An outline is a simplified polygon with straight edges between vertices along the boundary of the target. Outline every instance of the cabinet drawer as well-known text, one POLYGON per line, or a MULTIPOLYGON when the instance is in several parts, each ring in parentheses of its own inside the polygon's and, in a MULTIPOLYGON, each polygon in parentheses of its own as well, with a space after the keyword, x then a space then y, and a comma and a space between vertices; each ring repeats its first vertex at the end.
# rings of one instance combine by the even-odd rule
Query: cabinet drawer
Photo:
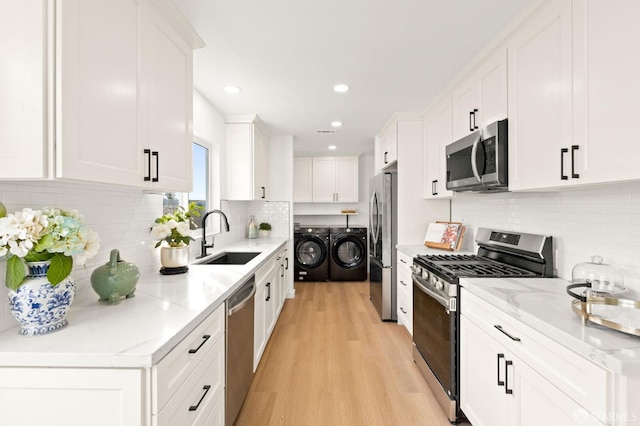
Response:
POLYGON ((223 304, 183 340, 152 369, 152 376, 154 392, 152 394, 152 413, 156 414, 161 411, 164 406, 191 373, 195 367, 211 350, 218 340, 224 341, 225 319, 225 304, 223 304))
POLYGON ((607 411, 608 372, 579 355, 573 352, 509 315, 470 293, 463 288, 461 304, 462 308, 462 314, 468 317, 488 334, 499 342, 547 380, 583 407, 587 407, 591 412, 602 413, 607 411), (505 332, 514 337, 520 338, 520 341, 514 341, 495 327, 500 326, 505 332))
POLYGON ((413 334, 413 285, 410 271, 402 266, 398 268, 397 283, 397 313, 399 322, 405 325, 410 334, 413 334))
POLYGON ((201 360, 167 403, 155 417, 154 426, 169 426, 182 425, 186 426, 209 425, 207 420, 211 415, 216 416, 213 412, 218 405, 217 403, 224 393, 225 367, 225 355, 224 338, 219 338, 205 357, 201 360))
POLYGON ((399 270, 402 268, 406 269, 405 270, 410 272, 413 261, 412 257, 411 257, 400 251, 397 251, 397 258, 399 270))
POLYGON ((397 301, 398 311, 397 309, 398 322, 404 324, 410 334, 413 334, 413 301, 411 295, 404 289, 399 288, 397 295, 397 301))

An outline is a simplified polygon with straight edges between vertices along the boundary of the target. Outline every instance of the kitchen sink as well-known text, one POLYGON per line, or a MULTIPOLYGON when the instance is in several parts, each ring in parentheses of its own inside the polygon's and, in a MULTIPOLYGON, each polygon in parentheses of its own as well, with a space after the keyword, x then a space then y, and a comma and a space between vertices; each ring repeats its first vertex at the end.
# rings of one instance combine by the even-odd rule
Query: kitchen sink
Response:
POLYGON ((261 254, 260 252, 224 252, 212 258, 198 263, 202 265, 243 265, 247 263, 257 256, 261 254))

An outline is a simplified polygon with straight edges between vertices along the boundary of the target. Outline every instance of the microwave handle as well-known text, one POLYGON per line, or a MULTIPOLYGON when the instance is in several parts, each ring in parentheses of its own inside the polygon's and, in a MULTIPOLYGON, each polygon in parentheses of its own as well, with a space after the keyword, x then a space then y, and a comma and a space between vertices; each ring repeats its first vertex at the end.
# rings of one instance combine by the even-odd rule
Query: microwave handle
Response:
POLYGON ((479 133, 477 138, 474 142, 472 148, 471 157, 471 161, 472 171, 477 180, 481 183, 482 181, 478 171, 476 156, 479 143, 480 143, 481 137, 479 133))

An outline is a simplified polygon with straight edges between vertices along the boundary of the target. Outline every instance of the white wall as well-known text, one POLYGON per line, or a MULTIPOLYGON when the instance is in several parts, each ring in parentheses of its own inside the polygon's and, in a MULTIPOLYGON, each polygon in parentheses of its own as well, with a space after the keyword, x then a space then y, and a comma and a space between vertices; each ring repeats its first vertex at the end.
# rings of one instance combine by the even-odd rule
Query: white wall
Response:
MULTIPOLYGON (((555 265, 558 277, 570 279, 573 266, 578 263, 589 261, 591 256, 597 254, 603 256, 606 263, 622 270, 627 287, 640 291, 640 182, 604 185, 595 188, 567 190, 563 192, 535 193, 506 193, 456 197, 452 202, 452 216, 454 221, 462 221, 472 228, 473 235, 478 227, 486 227, 549 235, 553 236, 557 255, 555 265)), ((467 243, 472 239, 469 233, 467 243)))
POLYGON ((346 216, 340 214, 340 210, 355 208, 359 214, 350 216, 349 221, 349 226, 354 227, 359 226, 364 227, 368 226, 369 205, 368 201, 369 195, 369 179, 374 176, 374 153, 365 153, 359 156, 359 203, 295 203, 293 209, 294 217, 294 221, 303 225, 323 225, 343 227, 346 226, 346 216))

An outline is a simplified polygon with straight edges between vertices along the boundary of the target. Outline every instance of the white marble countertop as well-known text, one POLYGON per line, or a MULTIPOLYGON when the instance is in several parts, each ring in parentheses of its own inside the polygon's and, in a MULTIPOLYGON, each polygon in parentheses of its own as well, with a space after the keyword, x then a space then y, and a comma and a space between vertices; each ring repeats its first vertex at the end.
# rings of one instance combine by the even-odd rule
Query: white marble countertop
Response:
POLYGON ((19 336, 17 326, 0 333, 0 366, 41 367, 124 367, 132 368, 150 367, 159 361, 203 320, 217 308, 270 257, 287 242, 287 238, 269 238, 267 239, 241 240, 217 249, 211 253, 212 257, 224 251, 253 251, 262 253, 244 265, 190 265, 188 273, 170 276, 143 272, 136 287, 135 297, 121 301, 119 305, 110 305, 92 298, 73 304, 68 315, 69 326, 59 331, 50 334, 34 337, 19 336))
MULTIPOLYGON (((483 279, 469 278, 460 280, 460 284, 470 292, 560 344, 607 369, 625 375, 640 375, 640 337, 625 334, 590 322, 584 326, 581 319, 571 308, 572 297, 566 293, 567 280, 556 278, 519 278, 483 279)), ((638 294, 633 294, 628 297, 638 300, 638 294)), ((464 312, 464 299, 461 303, 462 312, 464 312)))

